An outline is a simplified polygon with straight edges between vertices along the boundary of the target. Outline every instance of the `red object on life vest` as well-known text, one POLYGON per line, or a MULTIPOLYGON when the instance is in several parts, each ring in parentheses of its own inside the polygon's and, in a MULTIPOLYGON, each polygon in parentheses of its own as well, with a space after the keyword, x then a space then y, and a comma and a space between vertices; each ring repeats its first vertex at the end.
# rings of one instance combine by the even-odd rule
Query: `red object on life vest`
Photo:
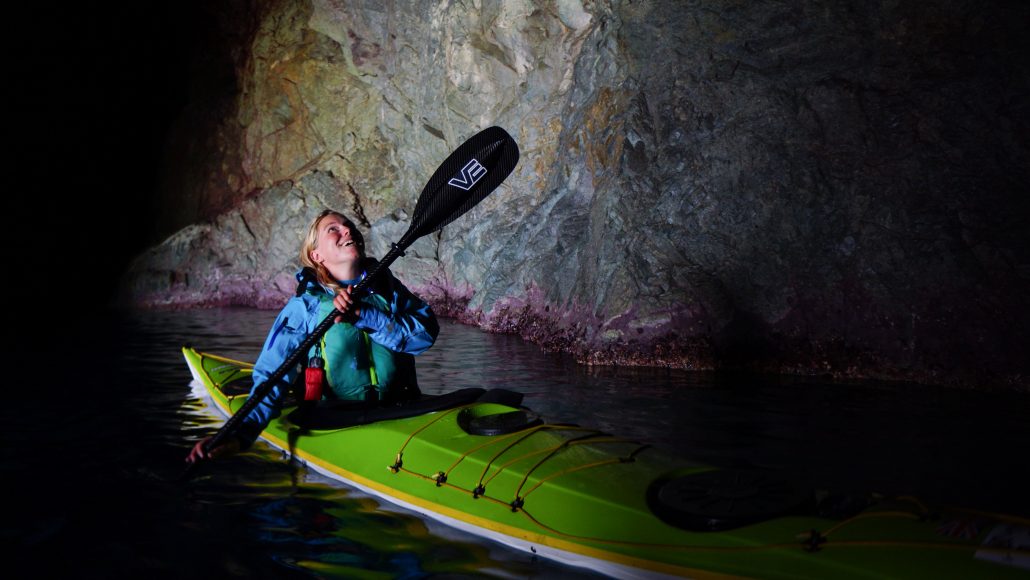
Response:
POLYGON ((305 390, 304 401, 318 401, 322 398, 323 385, 325 381, 324 362, 320 357, 312 357, 309 361, 309 365, 305 370, 305 390))

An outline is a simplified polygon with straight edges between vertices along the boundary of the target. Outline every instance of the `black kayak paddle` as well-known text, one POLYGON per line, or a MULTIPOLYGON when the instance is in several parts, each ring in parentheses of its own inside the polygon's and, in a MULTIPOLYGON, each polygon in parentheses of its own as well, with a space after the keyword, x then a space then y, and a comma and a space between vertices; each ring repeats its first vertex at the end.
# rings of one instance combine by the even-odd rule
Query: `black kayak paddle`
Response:
MULTIPOLYGON (((355 286, 354 293, 363 291, 415 241, 426 234, 435 232, 464 214, 497 188, 513 170, 519 159, 519 148, 508 133, 499 127, 490 127, 469 138, 446 159, 429 180, 419 197, 408 230, 368 275, 355 286)), ((204 445, 205 452, 215 449, 235 434, 243 420, 269 393, 274 385, 282 381, 289 369, 295 367, 314 345, 334 323, 334 319, 342 313, 335 308, 273 373, 266 381, 255 388, 249 398, 204 445)), ((199 461, 190 464, 181 477, 187 478, 199 461)))

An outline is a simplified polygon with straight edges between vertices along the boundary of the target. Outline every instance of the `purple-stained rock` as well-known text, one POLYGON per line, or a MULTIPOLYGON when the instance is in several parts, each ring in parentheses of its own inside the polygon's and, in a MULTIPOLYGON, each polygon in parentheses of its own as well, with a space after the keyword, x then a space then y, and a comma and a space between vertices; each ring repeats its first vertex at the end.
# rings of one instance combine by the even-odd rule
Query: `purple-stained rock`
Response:
POLYGON ((441 312, 492 331, 517 333, 550 349, 568 351, 588 364, 653 364, 695 369, 724 368, 1021 388, 1030 387, 1030 273, 1027 184, 1030 180, 1028 39, 1022 29, 1030 9, 1017 3, 944 1, 925 6, 889 3, 607 2, 394 2, 388 11, 379 2, 314 1, 212 7, 223 34, 205 78, 225 90, 200 92, 169 143, 164 225, 171 238, 141 256, 126 277, 126 300, 142 306, 247 305, 275 308, 291 294, 299 240, 310 217, 327 205, 349 213, 364 228, 373 255, 382 255, 400 236, 426 179, 454 147, 481 128, 498 124, 513 134, 522 151, 521 163, 500 189, 461 219, 415 244, 393 270, 441 312))

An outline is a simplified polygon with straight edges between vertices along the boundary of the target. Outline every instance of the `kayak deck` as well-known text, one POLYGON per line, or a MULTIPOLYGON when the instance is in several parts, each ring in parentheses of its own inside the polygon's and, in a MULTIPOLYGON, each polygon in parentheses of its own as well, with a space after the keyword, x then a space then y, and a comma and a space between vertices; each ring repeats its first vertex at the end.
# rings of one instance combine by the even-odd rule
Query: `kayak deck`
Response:
MULTIPOLYGON (((468 432, 469 424, 496 416, 515 415, 519 407, 475 400, 430 413, 332 429, 309 429, 290 420, 301 416, 288 409, 261 434, 269 444, 287 451, 321 473, 448 524, 550 558, 620 577, 651 576, 805 578, 890 576, 918 577, 989 574, 993 577, 1027 577, 1027 570, 995 563, 989 558, 1020 560, 1030 569, 1030 555, 1022 548, 983 546, 992 533, 1027 529, 1026 520, 991 515, 993 527, 986 525, 973 538, 951 537, 940 531, 949 518, 976 517, 970 513, 933 514, 915 499, 884 500, 860 512, 836 520, 817 516, 815 495, 786 493, 762 476, 743 475, 686 460, 647 445, 575 425, 518 422, 503 434, 479 435, 468 432), (752 514, 734 514, 735 504, 745 505, 752 514), (719 511, 709 519, 706 509, 719 511)), ((183 348, 193 378, 204 385, 214 405, 228 416, 241 407, 247 396, 237 386, 250 378, 250 364, 183 348)))

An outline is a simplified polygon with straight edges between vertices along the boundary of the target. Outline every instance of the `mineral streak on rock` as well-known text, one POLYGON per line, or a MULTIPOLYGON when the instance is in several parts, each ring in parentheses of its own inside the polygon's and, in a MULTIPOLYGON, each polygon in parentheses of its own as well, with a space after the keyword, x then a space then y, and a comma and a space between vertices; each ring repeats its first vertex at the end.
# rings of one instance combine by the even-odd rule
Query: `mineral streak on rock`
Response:
POLYGON ((171 237, 140 257, 126 277, 126 300, 145 306, 244 304, 276 308, 291 294, 299 240, 309 219, 325 206, 342 209, 363 224, 370 254, 382 256, 406 229, 415 200, 433 169, 465 138, 490 124, 505 127, 521 146, 522 160, 503 186, 458 222, 417 242, 393 270, 444 313, 493 331, 513 332, 591 364, 651 364, 703 369, 726 368, 1023 388, 1030 386, 1030 245, 1028 238, 1030 43, 1024 29, 1030 4, 1006 2, 867 3, 523 0, 428 3, 314 0, 219 4, 210 9, 219 30, 192 104, 168 144, 164 232, 171 237))

